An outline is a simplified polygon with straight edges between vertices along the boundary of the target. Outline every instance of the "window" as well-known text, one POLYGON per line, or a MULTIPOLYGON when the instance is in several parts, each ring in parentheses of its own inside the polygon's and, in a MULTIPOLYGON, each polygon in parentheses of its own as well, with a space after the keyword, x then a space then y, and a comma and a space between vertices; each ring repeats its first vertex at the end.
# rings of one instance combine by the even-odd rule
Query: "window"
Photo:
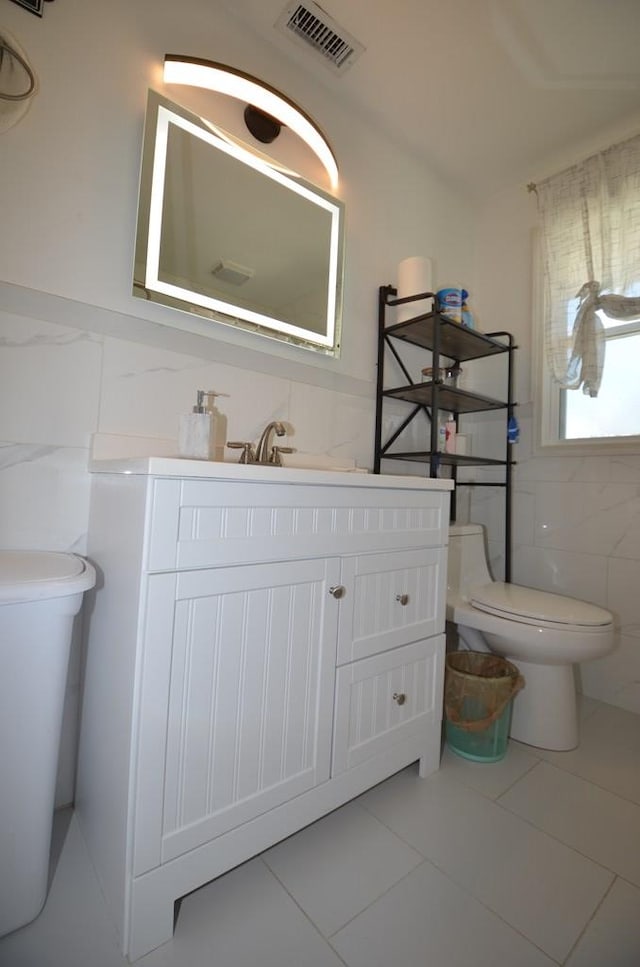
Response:
POLYGON ((560 390, 558 436, 562 440, 640 436, 640 321, 630 322, 622 325, 599 312, 605 331, 605 362, 602 379, 597 398, 572 390, 560 390))
MULTIPOLYGON (((604 328, 605 358, 602 379, 597 397, 592 397, 578 390, 564 389, 551 378, 550 371, 543 358, 542 343, 541 310, 537 313, 534 305, 534 315, 538 321, 537 331, 538 354, 537 377, 535 381, 538 418, 538 447, 544 450, 551 447, 555 452, 592 453, 640 452, 640 320, 621 323, 598 313, 604 328)), ((533 300, 540 305, 541 298, 533 300)))
POLYGON ((540 292, 534 312, 542 322, 538 340, 538 389, 541 418, 540 444, 576 450, 579 446, 593 450, 598 446, 612 453, 611 446, 640 448, 640 227, 640 135, 608 149, 537 185, 540 220, 540 292))

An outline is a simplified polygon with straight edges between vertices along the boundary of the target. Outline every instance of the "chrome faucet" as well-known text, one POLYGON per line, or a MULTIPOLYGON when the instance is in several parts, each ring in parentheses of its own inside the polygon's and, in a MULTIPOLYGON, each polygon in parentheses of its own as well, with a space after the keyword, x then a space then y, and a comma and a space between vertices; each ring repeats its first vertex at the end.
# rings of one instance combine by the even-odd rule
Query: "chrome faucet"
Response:
POLYGON ((256 464, 282 466, 281 454, 293 453, 294 449, 290 447, 280 447, 271 443, 273 434, 279 437, 284 436, 287 432, 284 424, 279 421, 273 421, 266 426, 255 449, 251 442, 228 442, 226 447, 243 450, 239 462, 243 464, 256 464))
POLYGON ((278 421, 273 421, 268 424, 263 431, 257 446, 255 454, 255 462, 261 464, 276 463, 274 457, 278 455, 271 452, 271 441, 273 432, 279 437, 286 435, 286 430, 283 424, 278 421))

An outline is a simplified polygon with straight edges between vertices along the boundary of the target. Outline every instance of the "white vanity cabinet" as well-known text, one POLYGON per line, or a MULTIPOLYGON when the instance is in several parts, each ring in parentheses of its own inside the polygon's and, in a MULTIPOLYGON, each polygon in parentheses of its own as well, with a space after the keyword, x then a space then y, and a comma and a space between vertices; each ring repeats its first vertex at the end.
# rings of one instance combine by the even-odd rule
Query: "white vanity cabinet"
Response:
POLYGON ((449 485, 448 481, 150 459, 95 466, 88 552, 102 576, 88 611, 88 646, 82 718, 76 808, 92 859, 120 934, 124 953, 133 961, 172 936, 175 900, 309 823, 416 759, 422 776, 439 767, 449 485))

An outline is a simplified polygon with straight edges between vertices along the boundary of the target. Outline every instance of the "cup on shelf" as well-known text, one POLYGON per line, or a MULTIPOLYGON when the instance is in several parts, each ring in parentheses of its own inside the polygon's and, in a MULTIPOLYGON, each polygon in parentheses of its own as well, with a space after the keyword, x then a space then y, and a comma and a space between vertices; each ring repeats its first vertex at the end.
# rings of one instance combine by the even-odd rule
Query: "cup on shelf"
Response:
POLYGON ((421 370, 423 381, 434 381, 439 380, 443 385, 448 386, 455 387, 457 383, 458 379, 462 372, 459 366, 455 366, 447 368, 441 368, 435 369, 432 367, 426 367, 421 370))

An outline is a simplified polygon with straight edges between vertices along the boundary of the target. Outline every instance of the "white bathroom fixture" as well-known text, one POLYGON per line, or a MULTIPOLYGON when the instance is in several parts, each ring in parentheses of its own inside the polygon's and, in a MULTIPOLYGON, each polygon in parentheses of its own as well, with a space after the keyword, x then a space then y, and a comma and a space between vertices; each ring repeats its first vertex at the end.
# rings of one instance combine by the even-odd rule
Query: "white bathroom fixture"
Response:
POLYGON ((439 767, 443 692, 446 556, 451 481, 208 461, 151 458, 94 462, 88 545, 106 577, 90 616, 75 812, 125 954, 133 962, 172 937, 176 900, 285 838, 416 760, 423 776, 439 767))
POLYGON ((83 593, 95 584, 95 569, 82 558, 72 554, 38 551, 2 551, 0 558, 0 937, 35 919, 44 904, 47 893, 50 843, 60 736, 73 621, 81 606, 83 593))
POLYGON ((602 657, 614 649, 613 616, 603 608, 568 597, 492 580, 486 559, 483 528, 478 525, 451 525, 449 533, 447 620, 456 624, 462 644, 474 650, 489 650, 509 659, 518 667, 525 680, 525 686, 514 703, 510 735, 515 739, 536 747, 554 750, 567 750, 577 747, 579 740, 574 673, 574 664, 602 657))

